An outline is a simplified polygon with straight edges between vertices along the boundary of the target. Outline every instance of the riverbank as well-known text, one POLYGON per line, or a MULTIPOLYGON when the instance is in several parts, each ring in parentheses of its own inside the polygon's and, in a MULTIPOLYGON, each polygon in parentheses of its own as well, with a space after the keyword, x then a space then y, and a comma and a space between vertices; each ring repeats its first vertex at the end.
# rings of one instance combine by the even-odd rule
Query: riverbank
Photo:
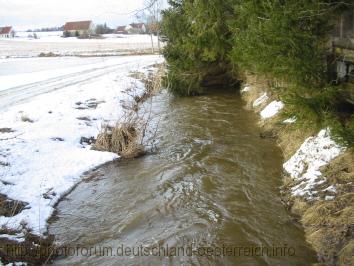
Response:
MULTIPOLYGON (((92 144, 101 130, 101 126, 115 124, 118 118, 124 116, 125 110, 124 105, 129 104, 132 98, 140 99, 146 95, 146 84, 132 73, 139 73, 146 76, 153 71, 156 63, 160 63, 164 60, 159 56, 143 56, 117 59, 116 65, 106 71, 104 67, 100 76, 91 81, 76 81, 62 89, 35 97, 21 104, 16 104, 4 112, 0 119, 0 150, 1 212, 0 223, 2 228, 0 238, 0 242, 3 248, 9 245, 13 247, 21 245, 32 249, 34 244, 45 249, 50 246, 53 240, 51 236, 46 237, 47 229, 47 221, 53 213, 55 206, 60 199, 78 183, 82 181, 82 176, 88 171, 96 168, 105 163, 120 158, 116 153, 95 151, 91 149, 92 144)), ((5 262, 16 261, 25 261, 35 265, 46 260, 38 260, 37 256, 25 256, 21 253, 16 256, 6 256, 6 250, 2 249, 0 253, 5 262)))
POLYGON ((280 111, 284 108, 284 104, 279 100, 277 94, 269 88, 266 80, 252 76, 248 76, 241 93, 247 104, 247 108, 251 109, 260 115, 260 125, 263 130, 261 137, 274 139, 284 153, 284 171, 282 191, 282 198, 290 210, 304 227, 307 241, 313 246, 318 255, 319 265, 354 265, 354 241, 353 237, 354 211, 354 155, 353 150, 347 150, 337 144, 332 140, 328 129, 323 129, 318 132, 310 126, 298 126, 295 118, 288 117, 280 111))

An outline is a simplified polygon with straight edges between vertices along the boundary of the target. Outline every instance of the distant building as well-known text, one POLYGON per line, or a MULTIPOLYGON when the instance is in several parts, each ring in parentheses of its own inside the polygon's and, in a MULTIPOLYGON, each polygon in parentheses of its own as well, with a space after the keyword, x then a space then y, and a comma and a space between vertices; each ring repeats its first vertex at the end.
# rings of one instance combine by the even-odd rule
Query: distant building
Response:
POLYGON ((146 25, 143 23, 133 23, 131 24, 126 27, 126 31, 130 34, 145 34, 147 32, 146 25))
POLYGON ((65 24, 63 29, 65 38, 66 37, 75 37, 73 36, 80 37, 87 37, 91 36, 94 32, 94 23, 93 25, 92 21, 78 21, 76 22, 68 22, 65 24))
POLYGON ((118 26, 116 30, 116 33, 119 34, 128 34, 128 31, 126 30, 127 26, 118 26))
POLYGON ((12 27, 13 26, 7 26, 3 27, 0 27, 0 38, 13 38, 15 35, 15 33, 12 27))

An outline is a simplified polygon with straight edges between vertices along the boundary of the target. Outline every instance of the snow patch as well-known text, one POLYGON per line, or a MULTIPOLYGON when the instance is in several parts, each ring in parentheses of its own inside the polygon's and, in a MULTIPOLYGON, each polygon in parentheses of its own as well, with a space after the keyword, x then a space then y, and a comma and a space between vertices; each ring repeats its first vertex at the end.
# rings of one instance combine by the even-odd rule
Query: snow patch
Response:
POLYGON ((256 107, 260 105, 266 101, 267 101, 269 97, 268 98, 266 91, 265 93, 253 102, 253 107, 256 107))
POLYGON ((251 87, 247 85, 241 90, 241 93, 243 93, 247 92, 251 90, 251 87))
POLYGON ((5 238, 9 240, 15 241, 20 243, 25 241, 25 237, 24 233, 21 232, 15 235, 3 234, 1 234, 1 238, 5 238))
POLYGON ((314 187, 325 182, 325 181, 321 176, 320 168, 328 163, 343 152, 345 149, 336 144, 331 138, 329 129, 324 129, 319 132, 317 136, 311 137, 305 140, 305 141, 298 150, 283 166, 286 172, 295 180, 299 181, 299 184, 292 188, 292 194, 296 196, 304 196, 311 199, 316 192, 317 191, 313 191, 314 187))
POLYGON ((280 101, 273 101, 262 110, 260 114, 263 120, 264 119, 269 118, 275 116, 280 110, 284 108, 284 104, 280 101))
POLYGON ((325 196, 325 200, 327 201, 332 200, 336 197, 332 196, 325 196))
MULTIPOLYGON (((27 263, 23 262, 14 262, 12 263, 6 264, 6 266, 24 266, 29 265, 27 263)), ((0 261, 0 265, 3 265, 1 263, 0 261)))
POLYGON ((323 190, 325 192, 330 192, 335 193, 336 191, 336 189, 334 185, 332 185, 323 190))
POLYGON ((283 121, 283 123, 287 124, 291 124, 296 123, 297 120, 296 117, 292 117, 290 118, 289 118, 283 121))

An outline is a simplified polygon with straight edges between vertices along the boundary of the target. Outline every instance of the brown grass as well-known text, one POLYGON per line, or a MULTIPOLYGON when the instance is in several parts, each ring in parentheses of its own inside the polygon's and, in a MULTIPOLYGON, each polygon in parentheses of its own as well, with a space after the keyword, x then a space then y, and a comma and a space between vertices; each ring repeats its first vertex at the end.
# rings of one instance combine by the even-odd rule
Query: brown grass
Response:
POLYGON ((94 145, 94 149, 104 151, 114 152, 124 158, 132 158, 140 156, 145 153, 144 148, 139 142, 139 135, 137 127, 134 123, 119 123, 114 127, 105 126, 102 131, 98 136, 95 144, 94 145))
POLYGON ((145 154, 146 152, 143 144, 147 128, 152 118, 151 115, 151 103, 149 108, 139 111, 142 104, 162 89, 162 78, 164 74, 164 65, 160 64, 157 68, 157 71, 150 73, 147 77, 143 74, 138 72, 131 73, 132 77, 141 79, 145 84, 145 90, 143 94, 137 97, 133 87, 133 89, 128 89, 127 92, 131 97, 130 101, 122 103, 126 114, 117 122, 115 126, 103 125, 101 132, 92 148, 97 150, 113 152, 119 155, 123 158, 134 158, 145 154))
POLYGON ((348 193, 344 195, 338 196, 333 200, 329 201, 321 200, 314 202, 304 213, 302 219, 308 241, 313 245, 319 256, 321 262, 325 262, 328 265, 354 265, 352 264, 340 264, 339 261, 349 261, 354 262, 353 252, 349 257, 348 249, 352 248, 354 217, 354 193, 348 193))
POLYGON ((341 189, 342 185, 346 185, 352 183, 354 187, 354 150, 348 150, 348 151, 341 155, 336 158, 326 166, 321 169, 325 176, 326 176, 330 183, 335 184, 338 186, 341 191, 345 192, 348 190, 344 188, 341 189))
POLYGON ((151 72, 147 75, 149 76, 142 75, 138 73, 135 73, 135 76, 142 81, 145 85, 145 89, 144 94, 134 100, 139 104, 143 103, 145 101, 157 93, 161 90, 162 86, 163 77, 165 73, 165 64, 157 64, 153 66, 157 69, 155 72, 151 72))
MULTIPOLYGON (((53 262, 53 260, 57 255, 51 251, 55 249, 54 240, 54 236, 52 235, 40 237, 33 234, 29 232, 25 232, 25 242, 19 242, 5 238, 0 238, 0 246, 9 248, 0 248, 0 256, 2 261, 6 266, 8 263, 21 262, 25 262, 29 265, 46 265, 49 263, 53 262)), ((13 232, 9 230, 2 228, 0 234, 7 234, 11 235, 20 232, 13 232)))
POLYGON ((354 265, 354 239, 352 239, 339 253, 338 264, 339 266, 354 265))
MULTIPOLYGON (((289 203, 291 207, 292 212, 300 217, 305 229, 307 241, 313 246, 318 255, 321 265, 354 265, 354 248, 353 244, 354 222, 354 161, 353 150, 349 150, 339 156, 321 169, 321 171, 326 181, 324 184, 318 186, 317 190, 319 191, 318 195, 323 197, 314 201, 308 201, 299 197, 288 196, 289 203), (322 189, 330 185, 335 185, 336 189, 335 199, 325 201, 322 189)), ((290 195, 290 188, 293 187, 293 181, 289 181, 287 185, 287 195, 290 195)))
POLYGON ((306 128, 298 128, 294 125, 290 124, 288 125, 282 124, 282 126, 278 128, 278 138, 277 143, 281 149, 285 160, 286 161, 296 152, 307 138, 314 135, 316 133, 314 129, 310 127, 306 128))
POLYGON ((42 52, 37 56, 40 57, 56 57, 60 56, 58 54, 54 54, 53 52, 44 53, 46 52, 42 52))
POLYGON ((8 198, 6 195, 0 194, 0 215, 3 216, 7 217, 11 217, 21 212, 28 204, 24 202, 19 201, 8 198))

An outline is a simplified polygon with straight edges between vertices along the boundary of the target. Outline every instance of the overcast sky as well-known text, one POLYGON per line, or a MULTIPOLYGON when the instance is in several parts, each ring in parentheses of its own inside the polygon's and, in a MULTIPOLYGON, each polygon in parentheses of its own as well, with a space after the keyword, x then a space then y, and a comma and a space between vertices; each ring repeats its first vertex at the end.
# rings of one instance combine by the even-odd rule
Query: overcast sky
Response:
POLYGON ((95 23, 101 23, 105 22, 112 27, 136 21, 134 14, 129 14, 144 7, 144 0, 0 0, 0 26, 10 25, 14 26, 15 30, 21 30, 46 27, 62 26, 66 21, 91 20, 95 23))

